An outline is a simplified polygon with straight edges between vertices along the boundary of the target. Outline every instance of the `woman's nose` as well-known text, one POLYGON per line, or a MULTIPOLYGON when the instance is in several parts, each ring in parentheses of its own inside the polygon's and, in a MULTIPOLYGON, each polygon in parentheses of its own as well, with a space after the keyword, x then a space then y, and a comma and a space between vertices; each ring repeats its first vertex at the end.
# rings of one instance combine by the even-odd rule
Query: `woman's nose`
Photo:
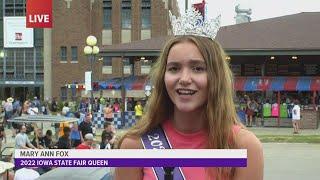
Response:
POLYGON ((187 85, 191 83, 192 82, 191 79, 191 72, 190 72, 187 70, 183 70, 181 73, 181 78, 180 76, 179 83, 182 85, 187 85))

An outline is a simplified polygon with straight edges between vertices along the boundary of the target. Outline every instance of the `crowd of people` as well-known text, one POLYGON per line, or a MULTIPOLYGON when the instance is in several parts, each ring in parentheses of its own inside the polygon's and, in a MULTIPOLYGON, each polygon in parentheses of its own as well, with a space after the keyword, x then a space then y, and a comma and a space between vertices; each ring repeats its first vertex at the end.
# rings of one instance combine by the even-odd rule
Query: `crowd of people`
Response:
MULTIPOLYGON (((120 105, 117 100, 112 104, 107 102, 104 104, 99 104, 99 110, 105 114, 105 120, 101 136, 101 141, 96 135, 92 121, 93 114, 89 110, 89 104, 87 99, 83 99, 79 104, 77 111, 72 111, 72 109, 66 101, 61 109, 55 99, 50 103, 41 102, 36 96, 33 100, 26 100, 23 104, 17 99, 11 97, 1 104, 0 113, 2 116, 2 121, 0 125, 0 149, 3 142, 6 143, 8 137, 6 136, 5 131, 7 129, 12 129, 12 139, 14 137, 15 149, 112 149, 115 147, 116 137, 116 131, 113 125, 113 113, 120 112, 120 105), (51 124, 56 128, 50 127, 44 132, 45 129, 38 127, 36 123, 25 123, 9 122, 8 120, 19 116, 34 115, 38 115, 40 114, 46 115, 50 114, 76 118, 79 120, 71 123, 55 123, 51 124)), ((38 172, 39 175, 51 170, 51 168, 24 168, 20 169, 15 169, 15 175, 30 173, 37 174, 38 172)), ((139 102, 139 108, 143 108, 142 107, 139 102)), ((8 160, 12 161, 13 159, 8 160)))
POLYGON ((254 119, 259 118, 285 118, 292 119, 292 123, 294 130, 293 134, 299 134, 299 124, 301 117, 300 113, 301 109, 301 105, 299 99, 295 98, 286 97, 281 99, 280 104, 278 104, 277 100, 270 98, 263 98, 261 97, 244 95, 245 96, 237 97, 238 107, 237 112, 238 110, 238 115, 241 121, 248 127, 252 127, 254 119))

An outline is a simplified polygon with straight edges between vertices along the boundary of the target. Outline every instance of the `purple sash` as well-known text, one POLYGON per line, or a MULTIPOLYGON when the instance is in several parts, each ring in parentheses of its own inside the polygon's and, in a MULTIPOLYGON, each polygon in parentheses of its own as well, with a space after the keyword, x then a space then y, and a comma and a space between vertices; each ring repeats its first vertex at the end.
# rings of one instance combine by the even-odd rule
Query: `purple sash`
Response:
MULTIPOLYGON (((160 126, 148 132, 141 137, 141 140, 144 147, 144 149, 172 149, 169 141, 165 133, 161 127, 160 126)), ((152 167, 153 171, 154 172, 157 179, 159 180, 163 180, 164 178, 165 173, 163 167, 152 167)), ((183 180, 185 179, 180 168, 181 167, 175 167, 173 172, 174 178, 174 180, 183 180)))

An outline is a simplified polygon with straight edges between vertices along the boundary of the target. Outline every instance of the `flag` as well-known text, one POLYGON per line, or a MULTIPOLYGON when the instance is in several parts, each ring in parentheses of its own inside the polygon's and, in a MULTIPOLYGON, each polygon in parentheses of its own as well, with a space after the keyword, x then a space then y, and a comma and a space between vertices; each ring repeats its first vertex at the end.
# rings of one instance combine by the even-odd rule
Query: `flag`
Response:
POLYGON ((204 0, 200 3, 197 3, 192 5, 193 7, 194 8, 201 13, 202 17, 205 18, 205 0, 204 0))

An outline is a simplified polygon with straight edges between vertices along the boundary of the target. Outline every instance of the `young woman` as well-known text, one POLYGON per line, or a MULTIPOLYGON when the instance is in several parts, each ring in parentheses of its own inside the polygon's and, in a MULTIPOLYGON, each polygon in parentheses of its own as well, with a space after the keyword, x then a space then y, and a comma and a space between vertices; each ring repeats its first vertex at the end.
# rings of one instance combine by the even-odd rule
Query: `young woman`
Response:
MULTIPOLYGON (((167 43, 151 74, 151 81, 155 87, 149 100, 146 112, 140 121, 131 129, 127 133, 119 143, 121 149, 136 149, 143 148, 140 138, 147 132, 159 126, 164 130, 173 149, 247 149, 247 168, 205 168, 199 167, 195 168, 185 167, 181 168, 186 179, 247 179, 254 180, 263 179, 263 156, 262 147, 260 142, 253 133, 249 132, 240 125, 233 100, 233 77, 228 63, 225 59, 225 55, 219 44, 215 41, 208 38, 196 36, 176 36, 167 43)), ((115 174, 115 179, 126 179, 128 176, 131 179, 156 179, 154 174, 151 168, 137 168, 117 168, 115 174)))

